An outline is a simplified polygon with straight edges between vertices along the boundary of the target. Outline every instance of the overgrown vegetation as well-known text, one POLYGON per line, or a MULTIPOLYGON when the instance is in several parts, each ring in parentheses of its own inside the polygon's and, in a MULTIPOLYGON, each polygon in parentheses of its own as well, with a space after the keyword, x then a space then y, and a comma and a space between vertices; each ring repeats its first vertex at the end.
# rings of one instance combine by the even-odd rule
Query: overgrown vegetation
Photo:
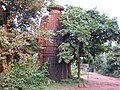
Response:
MULTIPOLYGON (((79 84, 79 85, 87 83, 86 81, 82 79, 78 80, 76 77, 69 79, 64 80, 58 83, 57 83, 54 81, 49 79, 48 76, 49 75, 48 70, 48 64, 50 63, 46 62, 40 67, 38 67, 38 65, 36 61, 34 61, 34 62, 30 64, 31 63, 21 63, 23 62, 15 63, 11 63, 9 67, 9 71, 5 73, 1 74, 0 79, 0 89, 3 90, 56 90, 61 89, 66 87, 67 88, 77 84, 79 84)), ((36 54, 35 57, 32 58, 35 60, 36 60, 36 54)))
POLYGON ((120 52, 119 47, 115 46, 116 47, 113 47, 112 51, 111 51, 107 53, 102 54, 96 57, 95 62, 94 60, 94 65, 97 72, 105 75, 117 77, 120 77, 120 52))
MULTIPOLYGON (((52 33, 50 32, 40 32, 38 23, 36 23, 41 14, 42 8, 46 4, 45 0, 35 0, 31 1, 27 0, 0 0, 1 2, 6 3, 6 4, 9 8, 12 13, 10 17, 7 21, 9 22, 7 24, 8 28, 6 32, 4 32, 1 28, 0 33, 0 49, 4 49, 0 51, 0 60, 2 60, 1 57, 3 50, 6 54, 6 58, 9 63, 10 61, 9 65, 8 72, 0 74, 0 89, 3 90, 37 90, 44 89, 44 86, 48 85, 53 82, 47 77, 49 76, 47 64, 49 63, 44 63, 42 67, 38 67, 37 61, 33 61, 32 59, 32 55, 37 52, 38 48, 42 48, 37 44, 38 38, 39 37, 50 39, 49 36, 50 37, 52 33), (17 19, 17 23, 15 25, 14 20, 17 19)), ((78 7, 73 7, 69 6, 71 7, 67 7, 65 11, 62 15, 60 21, 62 26, 61 29, 63 29, 59 32, 63 37, 63 42, 59 47, 59 51, 60 51, 58 55, 59 59, 59 63, 63 61, 67 63, 75 62, 79 65, 81 61, 80 57, 83 57, 82 62, 87 63, 92 63, 92 60, 98 55, 104 52, 106 52, 110 50, 109 46, 111 46, 110 42, 115 41, 119 43, 120 39, 120 31, 118 27, 117 22, 115 18, 110 19, 109 17, 104 14, 100 14, 98 11, 94 10, 89 10, 87 11, 82 9, 78 7), (106 46, 105 44, 106 42, 110 43, 106 46)), ((107 55, 106 60, 102 61, 99 57, 99 62, 95 62, 97 66, 98 64, 99 70, 101 70, 106 74, 111 74, 119 76, 120 70, 120 64, 116 63, 117 59, 117 58, 112 57, 111 53, 109 54, 105 54, 107 55), (97 63, 99 63, 100 61, 101 65, 97 63)), ((68 79, 70 80, 65 80, 64 79, 63 84, 67 83, 71 84, 72 83, 80 82, 75 79, 76 82, 72 82, 74 79, 68 79)), ((1 66, 3 65, 0 62, 1 66)))
POLYGON ((9 71, 5 73, 3 73, 0 77, 0 89, 3 90, 43 90, 43 86, 49 85, 51 82, 50 78, 49 80, 48 77, 49 73, 48 72, 48 62, 46 62, 40 67, 38 67, 38 63, 36 61, 30 64, 28 63, 23 63, 21 62, 17 63, 11 62, 11 64, 9 66, 9 71))
MULTIPOLYGON (((43 36, 48 39, 50 38, 50 35, 51 31, 49 34, 48 30, 44 31, 45 32, 41 31, 40 33, 39 23, 39 19, 42 14, 42 8, 46 6, 46 4, 47 0, 37 0, 33 1, 25 0, 0 0, 0 4, 4 5, 6 9, 9 9, 10 17, 3 16, 2 18, 7 18, 7 30, 1 29, 0 30, 0 62, 2 62, 2 57, 6 58, 6 61, 7 63, 11 61, 16 61, 18 62, 22 60, 22 61, 27 62, 31 60, 32 60, 32 55, 38 51, 38 48, 42 48, 38 43, 38 37, 41 38, 41 37, 44 38, 43 36), (2 53, 5 53, 3 56, 2 53)), ((3 12, 0 12, 1 15, 3 12)), ((6 13, 8 13, 9 12, 4 12, 6 13)), ((3 24, 5 23, 0 22, 3 24)), ((2 66, 1 64, 0 66, 2 66)))

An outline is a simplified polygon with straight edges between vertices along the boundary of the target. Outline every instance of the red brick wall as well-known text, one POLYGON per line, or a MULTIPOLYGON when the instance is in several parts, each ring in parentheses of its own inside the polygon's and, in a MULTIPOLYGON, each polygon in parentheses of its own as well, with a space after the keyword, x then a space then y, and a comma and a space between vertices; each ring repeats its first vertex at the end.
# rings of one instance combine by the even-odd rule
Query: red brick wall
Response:
MULTIPOLYGON (((48 76, 52 79, 56 81, 62 81, 60 80, 68 78, 67 64, 63 63, 65 62, 59 63, 58 62, 57 53, 59 52, 58 50, 58 46, 62 41, 62 36, 60 35, 56 35, 58 36, 53 36, 53 41, 54 39, 53 43, 50 43, 50 42, 43 39, 39 39, 39 43, 43 43, 43 46, 46 48, 42 51, 43 50, 39 50, 39 55, 38 64, 41 65, 41 63, 45 61, 45 60, 49 60, 49 70, 48 70, 50 75, 48 76)), ((54 6, 54 8, 50 10, 50 12, 48 16, 44 16, 41 21, 40 28, 40 30, 46 30, 46 29, 50 30, 54 31, 52 30, 56 31, 59 30, 60 26, 59 21, 60 14, 62 9, 61 8, 63 7, 59 7, 59 5, 57 6, 56 4, 56 9, 54 6)))

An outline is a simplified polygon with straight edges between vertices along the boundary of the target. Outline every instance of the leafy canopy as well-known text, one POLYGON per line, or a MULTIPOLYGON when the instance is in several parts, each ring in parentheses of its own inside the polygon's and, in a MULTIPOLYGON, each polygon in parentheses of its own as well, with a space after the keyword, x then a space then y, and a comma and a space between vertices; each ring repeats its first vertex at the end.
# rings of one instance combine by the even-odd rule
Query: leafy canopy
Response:
POLYGON ((59 59, 59 63, 60 62, 63 60, 67 63, 71 62, 69 61, 80 60, 80 57, 84 57, 85 60, 92 60, 95 56, 96 55, 101 53, 104 52, 108 51, 109 45, 105 45, 106 42, 116 41, 119 42, 120 38, 119 33, 120 35, 120 31, 117 22, 115 18, 110 18, 104 14, 101 14, 97 11, 93 9, 94 10, 87 10, 87 11, 79 7, 68 6, 63 14, 61 15, 60 22, 62 26, 61 25, 61 30, 60 32, 63 37, 63 42, 59 47, 59 51, 60 51, 58 55, 59 59))
POLYGON ((10 18, 8 18, 8 22, 9 26, 18 28, 24 30, 29 27, 30 29, 30 26, 32 30, 33 26, 37 23, 35 22, 38 22, 37 25, 39 22, 39 19, 42 14, 41 15, 42 11, 43 13, 42 8, 46 6, 47 0, 0 0, 0 2, 4 3, 6 7, 4 8, 8 9, 7 13, 10 12, 10 18), (15 21, 14 23, 14 19, 16 19, 15 21))

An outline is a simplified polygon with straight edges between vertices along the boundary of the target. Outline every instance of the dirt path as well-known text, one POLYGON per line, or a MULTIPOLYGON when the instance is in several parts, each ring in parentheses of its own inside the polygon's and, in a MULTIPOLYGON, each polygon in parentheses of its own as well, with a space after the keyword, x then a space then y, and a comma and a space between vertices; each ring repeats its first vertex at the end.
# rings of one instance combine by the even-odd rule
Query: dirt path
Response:
MULTIPOLYGON (((120 90, 120 78, 116 78, 105 76, 99 74, 93 73, 89 73, 89 80, 88 85, 85 86, 87 87, 82 87, 79 85, 73 86, 75 87, 60 89, 63 90, 120 90)), ((83 78, 87 79, 87 77, 85 77, 83 78)))

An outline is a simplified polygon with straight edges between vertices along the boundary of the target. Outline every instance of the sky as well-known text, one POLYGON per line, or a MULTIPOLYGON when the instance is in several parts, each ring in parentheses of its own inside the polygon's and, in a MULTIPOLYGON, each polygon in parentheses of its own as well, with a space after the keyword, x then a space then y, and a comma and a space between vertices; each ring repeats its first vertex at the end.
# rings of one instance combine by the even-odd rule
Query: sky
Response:
POLYGON ((90 9, 97 8, 98 11, 100 11, 100 13, 105 13, 111 18, 117 17, 117 19, 119 27, 120 27, 120 2, 119 4, 120 0, 56 0, 56 4, 57 3, 64 6, 64 5, 69 4, 67 5, 79 6, 84 9, 86 10, 90 9))

